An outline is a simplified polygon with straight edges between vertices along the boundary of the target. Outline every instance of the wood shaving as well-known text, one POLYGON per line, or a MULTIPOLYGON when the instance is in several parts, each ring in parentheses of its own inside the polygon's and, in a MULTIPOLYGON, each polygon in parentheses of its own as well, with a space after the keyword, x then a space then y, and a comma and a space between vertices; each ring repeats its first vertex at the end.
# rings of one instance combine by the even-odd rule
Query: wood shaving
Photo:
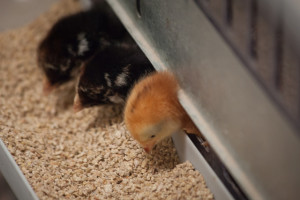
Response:
POLYGON ((140 146, 132 139, 125 126, 122 117, 122 108, 115 106, 105 106, 83 110, 82 112, 74 114, 72 108, 74 93, 74 82, 67 83, 49 96, 42 95, 42 74, 36 63, 36 49, 38 44, 55 21, 65 15, 76 12, 80 9, 78 2, 70 0, 63 0, 54 5, 45 13, 31 23, 19 29, 4 32, 0 34, 0 108, 0 137, 3 141, 40 199, 177 199, 213 199, 213 195, 206 186, 202 175, 188 162, 180 164, 171 139, 165 141, 156 147, 151 155, 146 154, 140 146))

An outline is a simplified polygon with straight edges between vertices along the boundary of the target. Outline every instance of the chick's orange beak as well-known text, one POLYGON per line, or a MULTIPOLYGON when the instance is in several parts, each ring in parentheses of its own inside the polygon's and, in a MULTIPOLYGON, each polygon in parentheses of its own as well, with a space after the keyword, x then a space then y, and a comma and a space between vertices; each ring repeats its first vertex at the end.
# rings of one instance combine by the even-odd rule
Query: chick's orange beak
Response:
POLYGON ((43 91, 44 95, 48 95, 56 88, 54 84, 53 86, 46 77, 44 77, 43 82, 43 91))
POLYGON ((151 150, 149 147, 144 147, 145 152, 149 154, 151 150))
POLYGON ((155 145, 157 143, 153 142, 152 143, 145 145, 143 145, 143 147, 146 153, 150 153, 155 145))
POLYGON ((78 95, 79 94, 76 94, 74 100, 73 109, 75 113, 76 113, 82 110, 83 108, 82 104, 78 95))

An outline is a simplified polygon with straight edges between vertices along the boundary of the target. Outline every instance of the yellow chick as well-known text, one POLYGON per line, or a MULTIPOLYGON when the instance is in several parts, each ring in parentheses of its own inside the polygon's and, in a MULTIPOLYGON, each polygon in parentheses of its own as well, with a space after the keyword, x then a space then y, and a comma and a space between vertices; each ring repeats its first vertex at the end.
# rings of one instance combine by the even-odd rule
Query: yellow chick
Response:
POLYGON ((189 117, 179 102, 177 94, 179 87, 175 78, 170 72, 157 72, 148 76, 137 83, 129 94, 125 107, 124 114, 125 123, 132 136, 139 142, 148 154, 156 144, 180 130, 184 130, 188 133, 201 135, 199 131, 189 117))

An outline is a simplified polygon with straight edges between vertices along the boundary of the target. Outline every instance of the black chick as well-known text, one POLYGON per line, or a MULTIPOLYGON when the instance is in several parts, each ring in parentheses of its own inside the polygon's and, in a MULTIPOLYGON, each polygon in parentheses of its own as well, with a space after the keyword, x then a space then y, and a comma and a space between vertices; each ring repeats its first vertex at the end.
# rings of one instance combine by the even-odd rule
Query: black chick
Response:
POLYGON ((76 95, 74 101, 74 111, 77 112, 84 108, 104 104, 124 104, 130 90, 139 79, 154 71, 153 66, 138 46, 130 46, 121 44, 108 47, 105 49, 98 52, 86 63, 80 76, 76 91, 76 95))
POLYGON ((40 44, 38 48, 38 64, 45 74, 44 87, 44 92, 49 93, 52 89, 61 84, 68 81, 76 75, 80 65, 94 54, 97 50, 117 41, 122 41, 129 37, 129 35, 119 20, 105 1, 103 1, 98 7, 93 9, 68 16, 61 19, 52 27, 48 34, 40 44))

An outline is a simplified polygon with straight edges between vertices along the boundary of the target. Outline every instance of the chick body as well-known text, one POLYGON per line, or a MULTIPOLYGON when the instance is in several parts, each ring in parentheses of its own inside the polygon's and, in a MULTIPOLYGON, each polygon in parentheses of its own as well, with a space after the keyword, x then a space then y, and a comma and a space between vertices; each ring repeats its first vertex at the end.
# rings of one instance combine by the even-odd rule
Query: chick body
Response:
POLYGON ((147 74, 155 70, 152 65, 144 54, 136 44, 128 45, 128 43, 120 43, 108 47, 99 51, 84 65, 83 70, 80 76, 77 88, 77 93, 74 100, 74 110, 78 111, 86 107, 104 104, 124 104, 128 94, 134 83, 147 74))
POLYGON ((129 35, 119 20, 110 8, 104 0, 98 7, 90 10, 81 12, 62 18, 56 23, 55 23, 46 36, 41 42, 38 48, 38 64, 44 73, 45 75, 44 92, 50 91, 55 86, 66 82, 75 76, 77 70, 82 63, 88 59, 100 48, 109 45, 115 41, 120 41, 126 39, 129 35))
POLYGON ((150 75, 136 84, 128 97, 124 113, 125 124, 132 135, 144 148, 146 152, 150 152, 155 145, 164 139, 170 136, 177 131, 181 130, 185 130, 189 133, 200 134, 200 133, 179 102, 177 95, 179 87, 175 78, 170 72, 158 72, 150 75))

